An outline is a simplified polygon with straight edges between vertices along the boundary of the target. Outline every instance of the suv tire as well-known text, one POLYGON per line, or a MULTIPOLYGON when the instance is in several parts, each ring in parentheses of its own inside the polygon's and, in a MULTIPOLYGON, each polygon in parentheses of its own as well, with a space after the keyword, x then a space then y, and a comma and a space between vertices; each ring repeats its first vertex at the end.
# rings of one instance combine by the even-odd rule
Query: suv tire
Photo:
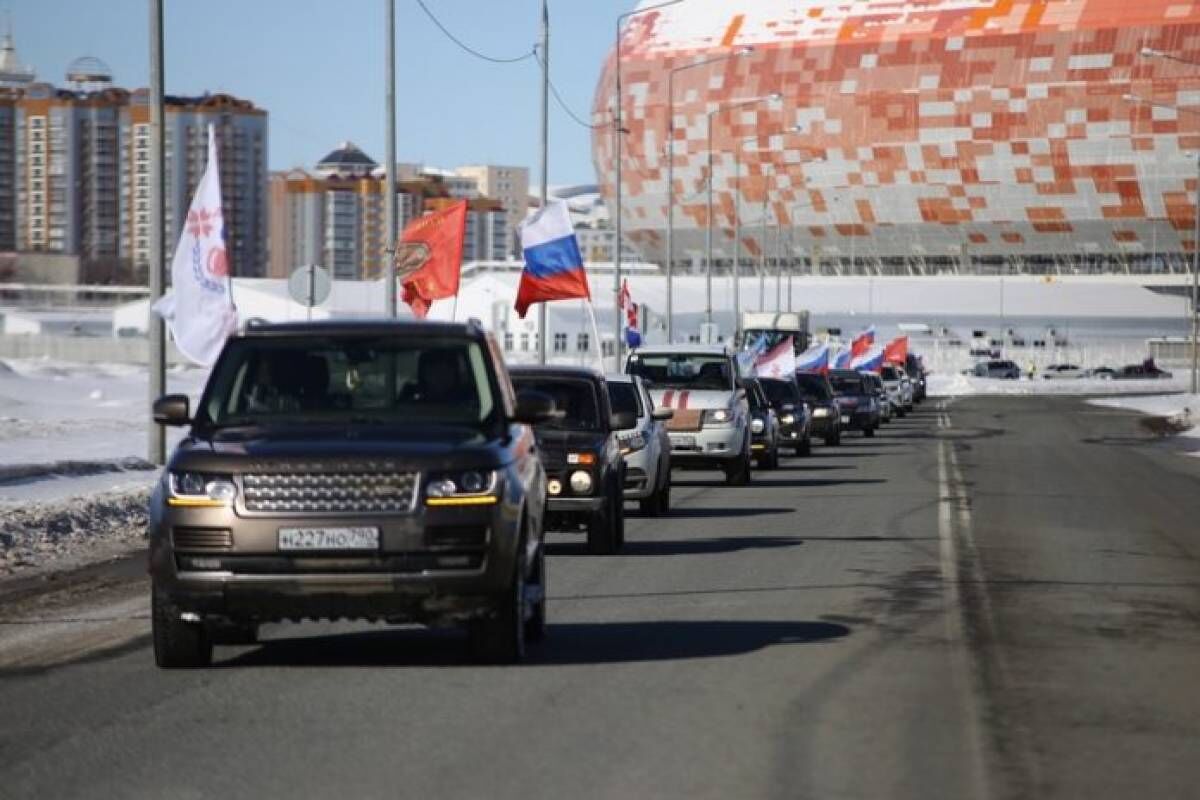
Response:
POLYGON ((546 630, 546 606, 548 590, 546 577, 545 554, 545 542, 539 547, 531 577, 526 586, 526 590, 535 589, 538 598, 530 602, 529 614, 524 623, 525 629, 525 638, 527 642, 539 642, 545 638, 546 630))
POLYGON ((213 645, 207 629, 203 623, 184 622, 180 617, 180 609, 164 594, 152 588, 152 635, 156 666, 165 669, 200 668, 210 666, 212 658, 213 645))
POLYGON ((469 631, 471 649, 475 659, 483 663, 496 664, 516 664, 524 658, 526 638, 526 622, 524 618, 525 591, 524 567, 518 562, 508 589, 491 616, 473 622, 469 631))
POLYGON ((615 509, 623 510, 623 502, 614 502, 610 493, 604 508, 600 511, 590 516, 587 523, 587 548, 590 555, 610 555, 616 552, 619 545, 617 538, 618 531, 615 509))
POLYGON ((826 435, 824 439, 825 446, 836 446, 840 445, 841 438, 840 427, 839 429, 826 435))
POLYGON ((811 455, 812 442, 811 441, 811 435, 806 433, 805 438, 795 447, 795 452, 798 457, 805 457, 811 455))
POLYGON ((725 467, 726 484, 733 486, 745 486, 749 484, 751 480, 751 457, 749 452, 744 452, 740 458, 735 462, 725 467))
POLYGON ((863 431, 864 436, 867 438, 873 438, 875 435, 875 427, 866 427, 863 431))
POLYGON ((657 506, 656 515, 667 515, 670 511, 671 502, 670 498, 671 492, 671 480, 669 471, 668 470, 666 482, 660 489, 656 496, 657 506))

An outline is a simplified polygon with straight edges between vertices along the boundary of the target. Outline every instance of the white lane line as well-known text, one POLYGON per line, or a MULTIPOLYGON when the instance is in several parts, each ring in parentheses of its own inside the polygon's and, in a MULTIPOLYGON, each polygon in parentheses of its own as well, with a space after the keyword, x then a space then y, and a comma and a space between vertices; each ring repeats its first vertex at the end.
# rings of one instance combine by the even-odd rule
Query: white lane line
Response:
MULTIPOLYGON (((983 716, 980 706, 983 690, 980 672, 973 663, 975 655, 967 637, 959 571, 958 533, 956 528, 962 521, 961 513, 965 508, 969 525, 969 512, 965 496, 959 493, 965 485, 959 480, 956 484, 951 481, 952 444, 944 439, 939 441, 938 458, 939 502, 939 557, 945 601, 944 619, 947 638, 951 648, 952 669, 966 719, 967 736, 974 787, 973 798, 991 798, 988 767, 988 754, 984 743, 983 716)), ((938 413, 938 428, 945 429, 951 426, 946 414, 938 413)), ((944 406, 944 402, 939 405, 939 412, 944 406)))

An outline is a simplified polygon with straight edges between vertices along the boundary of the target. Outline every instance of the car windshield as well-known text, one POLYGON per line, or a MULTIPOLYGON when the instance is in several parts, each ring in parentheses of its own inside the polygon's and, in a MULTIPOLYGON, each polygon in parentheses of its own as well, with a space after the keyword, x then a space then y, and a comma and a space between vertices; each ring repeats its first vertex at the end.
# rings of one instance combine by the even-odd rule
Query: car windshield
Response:
POLYGON ((884 366, 881 371, 881 376, 882 380, 892 381, 899 380, 901 376, 899 372, 895 367, 889 366, 884 366))
POLYGON ((733 378, 729 357, 715 354, 656 354, 646 355, 636 353, 630 356, 627 373, 641 377, 653 388, 724 391, 731 391, 733 378))
POLYGON ((792 381, 769 379, 765 379, 761 381, 764 390, 771 404, 776 407, 780 407, 786 404, 797 404, 800 400, 798 387, 792 381))
POLYGON ((831 398, 828 384, 823 376, 812 374, 797 374, 797 380, 805 400, 815 405, 822 405, 828 403, 831 398))
POLYGON ((631 382, 616 381, 606 383, 611 407, 614 414, 621 413, 633 413, 639 417, 643 415, 640 399, 635 385, 631 382))
POLYGON ((600 414, 594 385, 589 381, 580 379, 513 375, 513 386, 519 391, 535 391, 546 394, 554 400, 556 409, 562 413, 556 419, 543 423, 538 427, 565 430, 592 431, 601 430, 600 414))
POLYGON ((197 414, 198 425, 226 426, 323 422, 334 423, 437 424, 480 426, 492 420, 498 406, 484 355, 478 343, 464 338, 353 337, 316 335, 235 339, 228 346, 212 374, 197 414))
POLYGON ((862 378, 858 376, 840 375, 830 375, 830 381, 836 394, 843 395, 853 395, 864 394, 865 391, 862 378))

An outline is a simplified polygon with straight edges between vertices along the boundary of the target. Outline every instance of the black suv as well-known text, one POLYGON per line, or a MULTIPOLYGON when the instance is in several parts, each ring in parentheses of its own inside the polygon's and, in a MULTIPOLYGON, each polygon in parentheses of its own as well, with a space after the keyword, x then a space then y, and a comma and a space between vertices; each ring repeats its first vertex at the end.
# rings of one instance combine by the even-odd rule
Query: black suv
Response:
POLYGON ((780 443, 791 446, 797 456, 808 456, 811 452, 811 429, 812 425, 811 410, 805 401, 795 378, 779 379, 765 378, 760 380, 769 400, 778 415, 780 423, 780 443))
POLYGON ((739 381, 739 387, 745 390, 751 418, 752 448, 757 468, 761 470, 777 469, 780 465, 781 426, 778 413, 765 392, 762 379, 748 378, 739 381))
POLYGON ((534 427, 547 477, 547 529, 573 531, 586 530, 588 552, 595 554, 613 554, 624 544, 624 505, 625 465, 616 433, 636 427, 637 415, 631 412, 613 413, 605 381, 601 374, 587 368, 550 366, 522 367, 512 369, 513 384, 520 391, 531 391, 550 398, 555 402, 556 416, 534 427))
POLYGON ((538 394, 515 395, 497 345, 478 325, 363 321, 255 326, 227 341, 193 414, 185 395, 167 395, 154 404, 154 416, 161 425, 191 425, 190 434, 178 444, 151 498, 149 530, 154 653, 159 667, 203 666, 210 662, 214 638, 229 636, 253 642, 259 623, 287 620, 353 618, 433 625, 467 623, 473 649, 484 661, 511 662, 523 657, 526 639, 541 638, 545 624, 543 527, 546 480, 531 426, 554 415, 553 400, 538 394))
POLYGON ((868 384, 861 373, 854 370, 838 369, 829 371, 829 380, 834 390, 835 399, 841 410, 841 423, 844 429, 861 431, 865 437, 873 437, 880 426, 881 416, 880 406, 873 387, 868 384))
POLYGON ((825 374, 814 372, 797 372, 796 379, 802 395, 812 414, 810 429, 813 436, 821 437, 827 446, 838 446, 841 441, 840 409, 835 399, 833 389, 825 374))

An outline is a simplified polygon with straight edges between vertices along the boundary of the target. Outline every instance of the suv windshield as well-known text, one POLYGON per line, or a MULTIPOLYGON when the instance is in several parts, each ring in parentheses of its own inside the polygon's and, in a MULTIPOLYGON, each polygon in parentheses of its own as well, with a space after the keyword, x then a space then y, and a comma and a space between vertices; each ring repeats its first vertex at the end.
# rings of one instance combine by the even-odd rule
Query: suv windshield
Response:
POLYGON ((614 414, 627 413, 633 413, 638 416, 642 416, 641 402, 634 384, 620 381, 607 382, 607 388, 609 396, 611 409, 614 414))
POLYGON ((806 400, 814 405, 825 405, 830 401, 831 396, 826 379, 822 375, 798 373, 797 381, 806 400))
POLYGON ((772 406, 779 407, 789 403, 794 405, 799 403, 800 399, 798 387, 792 381, 769 379, 762 379, 761 383, 772 406))
POLYGON ((570 430, 597 431, 601 429, 600 416, 596 395, 592 383, 585 380, 522 376, 513 376, 514 387, 520 391, 536 391, 546 394, 554 400, 556 409, 562 413, 561 417, 544 423, 537 427, 570 430))
POLYGON ((716 354, 656 354, 646 355, 634 353, 629 359, 627 373, 641 377, 653 388, 724 391, 732 391, 733 377, 728 357, 716 354))
POLYGON ((893 381, 900 380, 901 377, 899 372, 894 366, 884 366, 880 373, 882 380, 893 381))
POLYGON ((858 395, 866 393, 861 377, 854 376, 832 375, 830 381, 834 389, 835 393, 842 395, 858 395))
POLYGON ((462 338, 351 337, 314 335, 239 339, 231 341, 210 379, 196 419, 199 425, 229 426, 300 422, 483 425, 495 415, 497 406, 484 353, 475 341, 462 338))

